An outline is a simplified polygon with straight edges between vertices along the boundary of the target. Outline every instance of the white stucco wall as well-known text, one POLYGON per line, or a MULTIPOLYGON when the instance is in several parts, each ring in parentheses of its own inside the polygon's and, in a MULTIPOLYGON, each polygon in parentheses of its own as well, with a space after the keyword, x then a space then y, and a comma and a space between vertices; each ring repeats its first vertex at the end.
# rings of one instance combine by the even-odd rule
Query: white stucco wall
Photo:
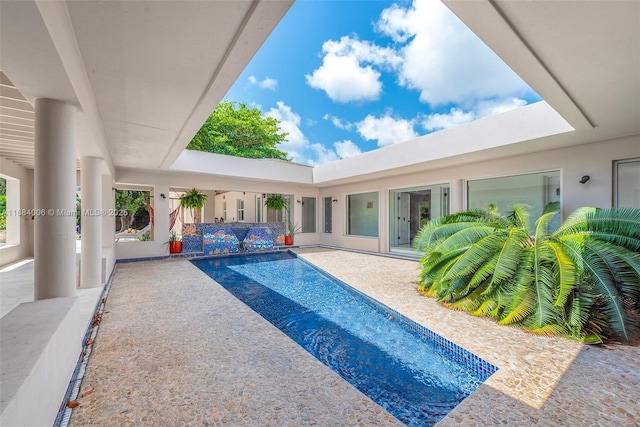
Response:
POLYGON ((640 157, 640 136, 636 136, 569 147, 516 156, 465 164, 463 158, 460 165, 370 180, 360 183, 329 186, 320 190, 320 197, 331 197, 338 200, 333 206, 333 232, 329 234, 324 233, 319 236, 319 242, 323 244, 362 250, 388 252, 389 244, 389 233, 388 196, 389 190, 417 186, 449 183, 451 190, 451 212, 466 208, 466 181, 484 178, 489 178, 560 169, 562 215, 563 219, 576 208, 587 205, 602 207, 611 207, 613 194, 613 161, 618 160, 640 157), (380 191, 380 231, 378 239, 349 236, 345 234, 346 202, 346 195, 369 191, 380 191), (580 184, 579 180, 584 175, 588 175, 592 178, 585 184, 580 184))
MULTIPOLYGON (((126 170, 118 171, 118 182, 132 182, 153 186, 156 192, 166 191, 170 188, 196 188, 209 191, 228 190, 228 222, 236 217, 236 196, 242 195, 245 199, 246 222, 253 217, 256 208, 252 204, 255 194, 278 193, 293 195, 293 222, 300 224, 302 220, 302 212, 296 201, 304 197, 317 197, 317 233, 298 233, 295 237, 295 245, 322 244, 360 250, 379 252, 389 252, 389 190, 428 185, 446 184, 450 186, 451 213, 466 208, 466 181, 472 180, 555 170, 560 170, 562 214, 563 218, 578 207, 586 205, 608 207, 612 206, 613 178, 613 161, 640 157, 640 135, 572 146, 506 157, 503 151, 496 151, 493 160, 474 161, 474 155, 456 157, 447 167, 436 167, 425 165, 423 169, 388 176, 390 171, 380 171, 381 178, 371 173, 358 182, 338 185, 321 184, 315 186, 259 180, 212 176, 195 173, 150 173, 126 170), (346 196, 351 193, 378 192, 379 208, 379 237, 350 236, 346 234, 346 196), (332 205, 333 233, 322 233, 322 197, 337 199, 332 205), (585 184, 580 184, 579 180, 585 174, 592 178, 585 184)), ((166 241, 158 238, 153 242, 126 243, 116 244, 116 258, 132 258, 158 256, 168 253, 166 241)), ((160 230, 159 220, 168 221, 169 206, 157 208, 156 212, 166 211, 167 215, 156 214, 156 230, 160 230)), ((216 216, 221 216, 221 205, 219 196, 216 205, 216 216)))

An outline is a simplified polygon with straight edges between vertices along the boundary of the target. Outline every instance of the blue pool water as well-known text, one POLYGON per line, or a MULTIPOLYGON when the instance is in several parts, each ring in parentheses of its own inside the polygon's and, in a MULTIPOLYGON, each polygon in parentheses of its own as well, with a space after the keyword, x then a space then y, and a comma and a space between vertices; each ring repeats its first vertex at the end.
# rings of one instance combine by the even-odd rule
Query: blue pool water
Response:
POLYGON ((227 289, 231 293, 285 333, 292 339, 408 426, 434 425, 492 374, 497 369, 492 365, 323 272, 290 253, 277 253, 192 260, 194 264, 227 289))

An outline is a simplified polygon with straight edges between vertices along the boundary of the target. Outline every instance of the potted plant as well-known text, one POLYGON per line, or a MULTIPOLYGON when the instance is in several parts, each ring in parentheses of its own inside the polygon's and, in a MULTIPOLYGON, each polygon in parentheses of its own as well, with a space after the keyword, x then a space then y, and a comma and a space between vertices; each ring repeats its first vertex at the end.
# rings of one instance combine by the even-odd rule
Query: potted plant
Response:
POLYGON ((280 194, 271 194, 266 198, 265 202, 265 206, 269 209, 277 211, 281 210, 285 210, 287 214, 287 220, 285 234, 285 245, 293 245, 293 236, 295 232, 299 231, 299 227, 291 225, 291 218, 288 200, 284 196, 280 194))
POLYGON ((194 222, 200 222, 200 216, 201 210, 205 203, 207 199, 207 195, 201 192, 195 188, 193 188, 180 196, 180 206, 187 209, 191 210, 194 222))
POLYGON ((293 245, 293 236, 302 229, 301 228, 298 224, 291 225, 289 221, 288 227, 288 231, 286 235, 285 236, 285 245, 289 246, 293 245))
POLYGON ((169 252, 172 253, 181 253, 182 251, 182 243, 181 239, 174 230, 171 230, 169 236, 169 252))

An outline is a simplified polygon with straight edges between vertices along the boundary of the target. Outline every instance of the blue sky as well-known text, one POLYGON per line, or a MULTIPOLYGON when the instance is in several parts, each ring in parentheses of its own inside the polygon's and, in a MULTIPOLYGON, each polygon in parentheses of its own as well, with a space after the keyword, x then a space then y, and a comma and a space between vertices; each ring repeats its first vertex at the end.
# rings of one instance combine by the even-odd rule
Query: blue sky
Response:
POLYGON ((297 0, 226 95, 225 100, 242 102, 280 120, 282 131, 289 133, 287 142, 278 146, 296 162, 313 165, 322 164, 409 140, 430 133, 539 101, 539 97, 440 2, 435 0, 396 1, 342 0, 297 0))

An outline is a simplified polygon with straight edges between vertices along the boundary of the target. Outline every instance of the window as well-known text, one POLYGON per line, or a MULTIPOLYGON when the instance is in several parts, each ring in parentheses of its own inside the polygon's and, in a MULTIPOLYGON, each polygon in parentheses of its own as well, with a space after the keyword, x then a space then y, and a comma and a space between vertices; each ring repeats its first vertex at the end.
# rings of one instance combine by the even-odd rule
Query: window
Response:
POLYGON ((377 192, 347 195, 347 234, 352 235, 374 237, 378 237, 379 221, 379 217, 378 208, 379 204, 377 192))
MULTIPOLYGON (((287 214, 287 210, 285 209, 275 211, 267 208, 267 222, 274 223, 285 223, 288 221, 287 214)), ((294 216, 293 207, 291 201, 292 195, 283 195, 287 202, 287 206, 289 207, 289 213, 293 219, 294 216)), ((269 198, 269 194, 268 194, 265 200, 269 198)))
POLYGON ((631 160, 618 161, 614 163, 614 176, 615 180, 614 199, 614 205, 617 207, 625 207, 640 208, 640 159, 629 159, 631 160))
POLYGON ((332 233, 332 197, 323 197, 323 233, 332 233))
MULTIPOLYGON (((153 211, 151 195, 150 191, 135 189, 115 189, 115 197, 116 221, 116 230, 115 239, 119 242, 132 242, 147 241, 152 239, 152 219, 153 211)), ((82 223, 79 223, 79 231, 81 232, 82 223)))
MULTIPOLYGON (((467 181, 467 208, 487 209, 491 206, 496 206, 502 215, 508 214, 514 204, 522 204, 529 207, 530 221, 530 229, 533 230, 535 222, 542 213, 546 205, 551 202, 560 201, 560 171, 554 171, 544 172, 504 177, 467 181)), ((561 221, 557 214, 550 227, 552 230, 557 228, 561 221)))
POLYGON ((316 197, 302 197, 302 222, 301 233, 316 233, 316 197))
POLYGON ((227 221, 227 203, 225 199, 223 202, 223 216, 222 216, 225 222, 227 221))
POLYGON ((262 222, 262 200, 260 195, 259 195, 257 196, 256 197, 256 216, 255 214, 256 221, 254 221, 259 223, 262 222))
POLYGON ((448 214, 449 210, 449 186, 445 184, 407 188, 389 191, 390 228, 389 233, 390 238, 389 243, 390 251, 413 251, 412 241, 422 226, 432 219, 448 214))
POLYGON ((7 212, 6 205, 6 179, 0 177, 0 244, 6 243, 6 228, 7 230, 6 223, 7 215, 6 210, 7 212))
POLYGON ((245 218, 244 213, 244 200, 242 199, 237 199, 237 215, 238 221, 244 221, 245 218))

